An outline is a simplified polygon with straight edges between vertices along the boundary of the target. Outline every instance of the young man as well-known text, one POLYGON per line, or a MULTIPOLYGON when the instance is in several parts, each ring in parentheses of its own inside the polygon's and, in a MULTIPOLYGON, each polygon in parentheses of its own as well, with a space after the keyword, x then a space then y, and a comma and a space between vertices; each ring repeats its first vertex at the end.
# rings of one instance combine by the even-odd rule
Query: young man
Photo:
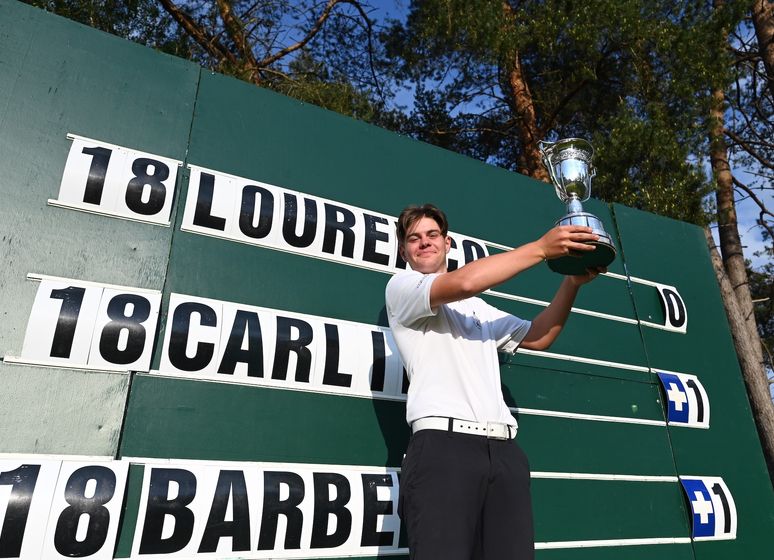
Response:
POLYGON ((411 560, 525 560, 535 558, 527 457, 515 442, 517 424, 504 401, 500 381, 497 349, 513 352, 519 347, 544 350, 555 340, 566 321, 579 287, 593 279, 600 271, 590 269, 586 275, 565 277, 550 305, 529 322, 496 309, 474 296, 507 280, 542 261, 595 248, 585 242, 598 240, 590 228, 578 226, 555 227, 537 240, 507 252, 480 259, 447 273, 446 256, 451 246, 446 215, 430 204, 406 208, 400 215, 397 228, 399 252, 411 269, 393 276, 386 287, 386 306, 389 323, 410 380, 407 405, 407 420, 413 432, 402 467, 399 512, 406 528, 411 560))

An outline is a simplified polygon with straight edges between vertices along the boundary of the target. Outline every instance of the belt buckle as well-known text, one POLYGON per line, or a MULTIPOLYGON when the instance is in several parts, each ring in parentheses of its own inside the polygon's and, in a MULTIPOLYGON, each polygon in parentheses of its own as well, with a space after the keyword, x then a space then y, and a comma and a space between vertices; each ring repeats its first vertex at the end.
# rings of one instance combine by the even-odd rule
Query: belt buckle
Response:
POLYGON ((506 440, 510 439, 510 435, 508 425, 503 423, 493 422, 487 422, 487 431, 486 435, 488 439, 502 440, 506 440))

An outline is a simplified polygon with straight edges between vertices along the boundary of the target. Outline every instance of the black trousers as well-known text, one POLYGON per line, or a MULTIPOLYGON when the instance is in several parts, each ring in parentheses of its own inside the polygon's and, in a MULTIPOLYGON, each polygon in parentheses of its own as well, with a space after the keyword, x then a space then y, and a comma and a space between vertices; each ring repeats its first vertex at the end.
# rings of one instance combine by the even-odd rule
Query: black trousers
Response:
POLYGON ((531 505, 529 466, 526 456, 514 440, 493 440, 480 436, 427 429, 412 435, 402 466, 398 512, 406 529, 411 560, 532 560, 534 556, 534 536, 531 505))

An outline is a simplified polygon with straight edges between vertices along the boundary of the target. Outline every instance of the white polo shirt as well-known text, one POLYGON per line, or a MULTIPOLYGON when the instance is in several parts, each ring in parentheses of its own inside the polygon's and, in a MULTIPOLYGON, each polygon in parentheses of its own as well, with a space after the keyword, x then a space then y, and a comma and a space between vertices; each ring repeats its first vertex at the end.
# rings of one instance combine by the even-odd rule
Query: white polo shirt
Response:
POLYGON ((409 424, 422 417, 433 416, 449 417, 480 422, 500 422, 516 426, 516 422, 503 399, 497 350, 514 353, 529 329, 532 323, 499 310, 476 297, 439 306, 432 310, 430 306, 430 287, 438 274, 424 274, 413 271, 404 271, 393 276, 386 288, 386 307, 389 323, 410 381, 407 406, 407 420, 409 424))

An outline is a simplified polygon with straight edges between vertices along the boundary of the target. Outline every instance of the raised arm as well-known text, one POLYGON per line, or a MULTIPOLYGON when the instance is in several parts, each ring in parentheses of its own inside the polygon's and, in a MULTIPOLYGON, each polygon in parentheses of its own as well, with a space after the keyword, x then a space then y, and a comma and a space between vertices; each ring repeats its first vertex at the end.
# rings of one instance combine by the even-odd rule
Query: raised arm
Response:
POLYGON ((536 316, 533 320, 529 331, 521 343, 522 348, 537 350, 545 350, 555 341, 562 329, 568 317, 580 286, 592 280, 605 269, 588 271, 585 275, 565 277, 549 306, 536 316))
MULTIPOLYGON (((454 271, 439 275, 433 282, 430 293, 430 305, 433 307, 474 296, 506 281, 523 271, 543 261, 567 255, 574 251, 592 251, 596 247, 583 242, 598 240, 598 236, 592 233, 592 228, 580 226, 559 226, 550 230, 539 239, 506 252, 476 260, 454 271)), ((577 291, 577 285, 572 294, 567 314, 577 291)), ((563 295, 563 300, 570 296, 569 292, 563 295)), ((550 306, 542 314, 549 310, 550 306)))

